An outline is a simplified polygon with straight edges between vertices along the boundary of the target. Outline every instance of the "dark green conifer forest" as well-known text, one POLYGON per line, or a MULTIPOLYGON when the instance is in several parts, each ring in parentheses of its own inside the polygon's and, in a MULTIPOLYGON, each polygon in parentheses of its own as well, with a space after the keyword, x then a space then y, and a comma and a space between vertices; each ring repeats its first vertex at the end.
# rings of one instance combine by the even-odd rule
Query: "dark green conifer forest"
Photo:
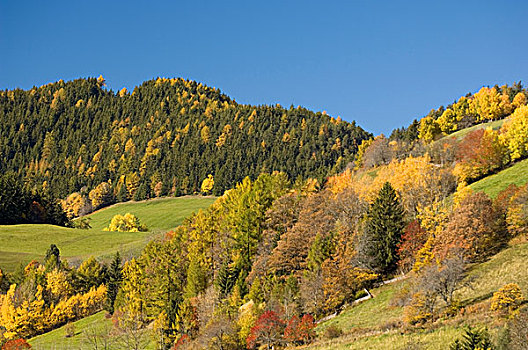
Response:
POLYGON ((115 92, 105 88, 104 78, 78 79, 68 82, 61 81, 25 91, 20 89, 0 91, 0 172, 12 171, 23 181, 33 188, 50 192, 56 197, 64 198, 71 193, 78 192, 85 196, 100 184, 109 189, 111 201, 137 200, 167 195, 183 195, 199 192, 201 183, 210 174, 214 176, 214 194, 219 195, 247 176, 254 179, 262 172, 282 171, 292 179, 313 177, 322 180, 329 174, 340 170, 353 160, 358 144, 372 136, 356 125, 299 107, 257 106, 239 104, 216 89, 190 80, 160 78, 145 82, 130 92, 125 89, 115 92))

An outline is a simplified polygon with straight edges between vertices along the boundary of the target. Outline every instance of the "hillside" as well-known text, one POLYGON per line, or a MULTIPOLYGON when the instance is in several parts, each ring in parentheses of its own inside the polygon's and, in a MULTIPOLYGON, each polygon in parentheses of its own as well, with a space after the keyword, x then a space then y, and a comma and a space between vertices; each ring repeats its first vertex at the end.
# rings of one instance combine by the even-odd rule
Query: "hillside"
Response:
POLYGON ((19 89, 0 92, 0 172, 12 171, 37 188, 44 187, 61 199, 74 192, 86 194, 102 182, 109 182, 117 201, 128 199, 140 200, 160 196, 199 193, 202 181, 211 173, 215 178, 214 194, 221 194, 247 176, 254 179, 262 172, 283 171, 292 179, 313 177, 321 180, 332 171, 339 170, 353 160, 359 143, 372 135, 352 123, 333 118, 323 113, 316 113, 300 107, 262 106, 241 105, 216 89, 197 82, 180 79, 158 79, 145 82, 128 93, 125 88, 117 93, 104 88, 104 79, 100 77, 57 82, 25 91, 19 89))
POLYGON ((433 349, 443 350, 449 344, 462 334, 464 324, 475 324, 488 327, 495 339, 500 327, 486 309, 492 294, 507 283, 518 283, 524 294, 528 294, 528 272, 524 267, 528 254, 528 243, 520 243, 511 246, 485 262, 472 267, 468 279, 472 280, 471 287, 461 289, 456 296, 467 310, 475 310, 465 313, 461 313, 453 319, 439 320, 434 324, 424 328, 418 327, 405 329, 402 333, 403 315, 403 307, 391 306, 391 301, 394 296, 408 282, 402 281, 372 290, 374 298, 363 302, 356 306, 349 307, 336 317, 319 325, 316 330, 324 338, 325 330, 331 326, 337 327, 343 331, 343 336, 332 340, 322 341, 302 349, 406 349, 412 344, 420 349, 433 349))
POLYGON ((489 176, 483 179, 473 183, 469 187, 476 191, 482 191, 491 197, 494 198, 502 191, 512 184, 520 186, 525 185, 528 181, 528 159, 526 159, 516 163, 509 167, 495 174, 489 176))
MULTIPOLYGON (((327 177, 323 183, 314 178, 293 180, 288 172, 263 172, 255 178, 248 176, 215 200, 214 204, 190 217, 162 239, 151 240, 132 260, 113 255, 110 265, 104 255, 69 267, 61 265, 57 250, 46 252, 46 265, 31 264, 1 280, 1 331, 6 340, 19 337, 29 339, 47 331, 44 342, 62 339, 60 327, 74 321, 83 330, 83 319, 104 309, 112 314, 112 327, 102 331, 100 338, 124 339, 147 333, 159 348, 232 349, 284 348, 304 345, 316 348, 443 348, 463 333, 462 325, 489 326, 493 342, 511 344, 522 338, 528 309, 522 307, 527 284, 523 265, 526 258, 528 223, 528 185, 513 187, 494 199, 486 194, 500 191, 510 182, 523 183, 528 152, 526 94, 505 87, 500 90, 485 88, 469 98, 461 98, 455 107, 413 123, 413 130, 399 133, 410 138, 388 139, 382 135, 362 142, 354 166, 327 177), (499 118, 506 120, 499 129, 486 128, 484 122, 499 118), (451 131, 453 140, 434 142, 451 131), (357 300, 370 293, 375 297, 357 304, 357 300), (475 191, 468 190, 468 185, 481 187, 475 191), (467 132, 461 127, 478 125, 467 132)), ((71 194, 62 202, 67 214, 74 216, 142 192, 138 173, 71 194)), ((167 227, 175 223, 159 213, 166 200, 121 204, 93 213, 95 241, 88 245, 109 247, 104 237, 127 237, 98 231, 104 226, 98 216, 116 214, 133 204, 135 214, 152 226, 167 227)), ((159 177, 153 177, 149 185, 156 195, 164 191, 159 177)), ((212 175, 202 185, 201 191, 206 193, 217 184, 212 175)), ((151 168, 140 161, 139 175, 151 168)), ((200 139, 206 143, 210 131, 208 127, 200 139)), ((126 142, 128 151, 135 150, 134 141, 126 142)), ((70 340, 79 342, 84 331, 70 340)), ((146 148, 157 154, 151 141, 146 148)), ((290 132, 282 142, 292 141, 290 132)), ((99 162, 105 150, 94 158, 99 162)))
POLYGON ((105 259, 113 255, 118 250, 126 257, 132 254, 138 254, 148 241, 171 229, 177 227, 184 219, 200 209, 206 209, 216 199, 205 197, 180 197, 137 202, 130 202, 117 204, 95 212, 87 216, 90 220, 91 229, 86 230, 67 228, 51 225, 0 225, 0 267, 5 271, 13 271, 20 263, 26 264, 33 259, 42 260, 50 244, 55 244, 59 247, 62 257, 72 262, 84 260, 92 255, 96 257, 105 259), (109 224, 112 217, 117 214, 124 214, 129 212, 135 214, 149 228, 148 232, 105 232, 101 230, 109 224))

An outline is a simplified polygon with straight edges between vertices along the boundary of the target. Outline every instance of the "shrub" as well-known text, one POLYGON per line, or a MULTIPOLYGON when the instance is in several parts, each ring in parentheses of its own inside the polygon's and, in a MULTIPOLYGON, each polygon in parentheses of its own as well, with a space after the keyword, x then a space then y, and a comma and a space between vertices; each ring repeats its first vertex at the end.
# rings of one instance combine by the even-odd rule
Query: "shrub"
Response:
POLYGON ((434 306, 436 299, 437 295, 428 293, 416 292, 412 297, 411 303, 405 307, 404 312, 404 322, 411 325, 417 324, 424 323, 433 318, 434 306))
POLYGON ((72 224, 73 228, 82 229, 90 229, 91 227, 90 223, 91 219, 92 218, 86 217, 82 217, 72 221, 72 224))
POLYGON ((4 350, 19 350, 32 349, 31 345, 24 339, 20 338, 21 339, 11 340, 7 341, 2 347, 1 349, 4 350))
POLYGON ((329 325, 325 330, 324 334, 327 339, 332 339, 340 337, 343 333, 342 329, 340 328, 336 325, 329 325))
POLYGON ((146 225, 140 223, 140 220, 134 215, 127 212, 124 216, 118 214, 113 217, 109 226, 103 229, 106 231, 131 232, 140 232, 147 231, 146 225))
POLYGON ((495 292, 492 298, 491 305, 491 311, 497 311, 502 312, 507 311, 508 315, 510 315, 520 306, 524 299, 520 287, 514 283, 510 283, 501 288, 498 292, 495 292))
POLYGON ((65 332, 65 337, 68 338, 73 337, 75 334, 75 327, 74 323, 70 323, 72 322, 68 323, 67 323, 64 328, 65 332))

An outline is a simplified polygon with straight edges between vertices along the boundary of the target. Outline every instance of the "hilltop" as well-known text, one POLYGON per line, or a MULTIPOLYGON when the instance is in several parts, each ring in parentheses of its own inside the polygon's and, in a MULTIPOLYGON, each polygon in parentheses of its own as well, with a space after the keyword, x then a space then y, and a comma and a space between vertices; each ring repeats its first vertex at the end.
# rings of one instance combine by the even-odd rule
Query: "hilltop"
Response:
POLYGON ((358 144, 372 135, 352 123, 301 107, 263 106, 242 105, 214 88, 190 80, 160 78, 144 82, 129 92, 125 88, 117 92, 106 89, 104 79, 100 77, 55 82, 25 91, 20 89, 0 91, 0 172, 14 171, 20 179, 38 189, 45 188, 61 199, 74 192, 87 193, 102 183, 108 182, 118 202, 130 199, 139 200, 168 195, 184 195, 199 192, 202 181, 210 174, 214 176, 213 194, 219 195, 247 176, 254 179, 262 172, 283 171, 293 180, 313 177, 321 181, 331 173, 341 170, 354 159, 358 144))

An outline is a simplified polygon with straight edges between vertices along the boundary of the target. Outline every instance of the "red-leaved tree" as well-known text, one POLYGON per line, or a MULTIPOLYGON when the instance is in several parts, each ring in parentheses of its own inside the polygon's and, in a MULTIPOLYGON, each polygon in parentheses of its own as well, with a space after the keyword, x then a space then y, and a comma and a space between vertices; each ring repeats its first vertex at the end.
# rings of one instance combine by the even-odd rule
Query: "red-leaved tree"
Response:
POLYGON ((273 345, 280 344, 283 342, 284 321, 273 311, 265 311, 258 319, 250 334, 246 340, 248 349, 252 349, 260 345, 266 345, 267 349, 271 349, 273 345))
POLYGON ((500 140, 497 132, 490 130, 479 129, 468 134, 460 143, 458 147, 456 156, 458 162, 455 169, 455 174, 463 181, 472 181, 502 168, 508 161, 508 155, 506 147, 500 140))
POLYGON ((314 318, 311 315, 307 314, 300 319, 298 316, 293 316, 288 322, 286 327, 284 331, 284 338, 287 342, 299 345, 308 343, 312 340, 315 335, 314 327, 315 329, 316 325, 314 318))
POLYGON ((404 230, 401 241, 398 245, 398 255, 400 259, 398 264, 401 270, 405 272, 409 271, 413 266, 415 262, 415 258, 416 254, 423 246, 428 239, 428 235, 426 231, 422 228, 418 220, 414 220, 407 224, 404 230))

